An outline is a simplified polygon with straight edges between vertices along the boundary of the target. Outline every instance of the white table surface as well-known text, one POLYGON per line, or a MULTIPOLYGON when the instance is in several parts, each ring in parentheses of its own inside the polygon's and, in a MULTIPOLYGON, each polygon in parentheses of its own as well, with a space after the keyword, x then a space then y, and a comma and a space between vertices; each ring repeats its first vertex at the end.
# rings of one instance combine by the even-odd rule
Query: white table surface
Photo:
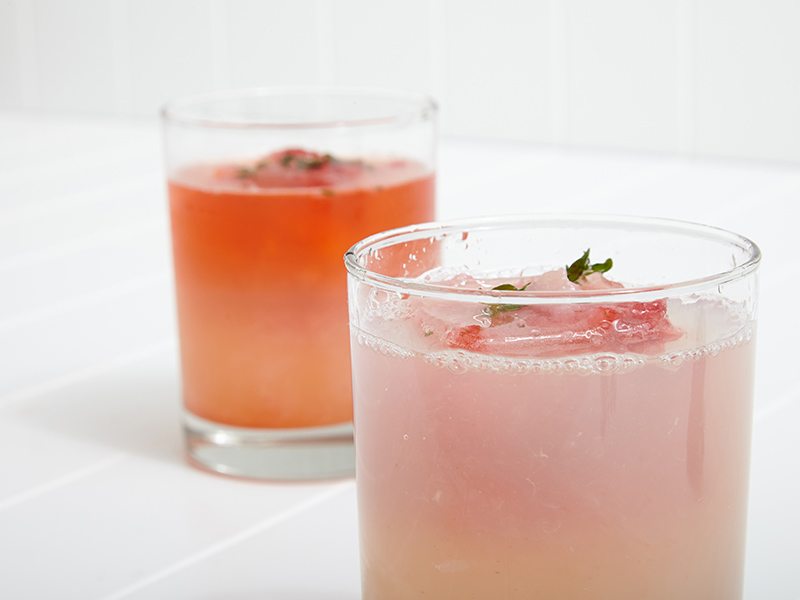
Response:
MULTIPOLYGON (((158 129, 155 123, 0 113, 0 470, 0 599, 352 600, 360 597, 354 484, 350 481, 324 484, 267 485, 208 475, 184 465, 178 420, 179 393, 167 221, 158 129)), ((445 139, 440 150, 439 217, 544 211, 639 213, 708 222, 752 236, 764 249, 746 585, 746 600, 800 600, 800 440, 800 371, 796 346, 800 289, 797 267, 800 172, 799 166, 683 159, 663 156, 576 151, 507 143, 445 139)))

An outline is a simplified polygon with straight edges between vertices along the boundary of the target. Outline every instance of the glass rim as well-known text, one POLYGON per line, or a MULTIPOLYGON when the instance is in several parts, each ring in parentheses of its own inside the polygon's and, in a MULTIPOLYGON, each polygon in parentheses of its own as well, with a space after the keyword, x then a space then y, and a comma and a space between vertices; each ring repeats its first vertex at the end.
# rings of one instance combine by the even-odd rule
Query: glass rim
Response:
POLYGON ((427 94, 410 91, 376 87, 316 85, 312 86, 278 86, 239 88, 188 95, 175 98, 162 105, 160 112, 162 121, 179 125, 227 129, 304 130, 404 125, 432 119, 438 113, 438 106, 435 100, 427 94), (301 120, 283 122, 266 120, 238 120, 231 118, 206 117, 188 114, 188 109, 222 101, 240 99, 276 98, 283 96, 351 96, 364 98, 408 101, 408 110, 394 111, 386 116, 354 119, 301 120))
POLYGON ((349 274, 361 281, 391 292, 435 297, 439 299, 497 304, 527 305, 651 301, 681 294, 688 294, 743 278, 757 269, 761 260, 761 249, 749 238, 725 229, 684 220, 609 214, 558 214, 548 213, 460 219, 418 224, 393 229, 371 235, 354 244, 344 255, 345 266, 349 274), (385 275, 369 270, 358 263, 359 258, 367 251, 380 249, 393 245, 446 234, 489 230, 533 228, 556 224, 571 225, 583 224, 610 228, 623 225, 636 225, 649 227, 656 231, 687 234, 729 244, 745 251, 747 259, 737 266, 701 277, 659 285, 594 290, 558 291, 482 290, 458 288, 385 275))

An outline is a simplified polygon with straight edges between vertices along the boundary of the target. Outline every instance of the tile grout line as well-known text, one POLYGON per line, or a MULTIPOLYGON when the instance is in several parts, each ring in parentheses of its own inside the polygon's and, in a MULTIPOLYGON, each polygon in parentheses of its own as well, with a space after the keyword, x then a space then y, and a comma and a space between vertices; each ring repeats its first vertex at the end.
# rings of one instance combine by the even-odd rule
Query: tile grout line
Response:
POLYGON ((126 200, 135 198, 153 191, 152 184, 145 176, 138 175, 134 177, 119 178, 111 183, 105 183, 85 189, 46 195, 46 199, 32 205, 28 204, 18 204, 8 207, 0 207, 0 229, 16 227, 27 225, 38 225, 40 221, 67 215, 74 215, 76 209, 82 211, 95 208, 96 204, 102 203, 107 204, 111 195, 126 200))
POLYGON ((0 397, 0 413, 9 405, 24 401, 62 388, 67 387, 102 374, 134 363, 167 350, 173 349, 177 346, 174 338, 169 338, 151 344, 129 353, 120 355, 104 363, 72 372, 62 376, 12 392, 0 397))
MULTIPOLYGON (((79 382, 101 374, 105 372, 131 364, 174 346, 174 340, 166 340, 125 355, 120 356, 100 366, 76 372, 69 375, 27 388, 0 398, 0 412, 11 403, 26 400, 79 382)), ((0 512, 21 503, 85 478, 121 462, 128 456, 119 452, 109 457, 93 464, 71 472, 45 483, 20 492, 0 501, 0 512)))
MULTIPOLYGON (((101 365, 75 372, 10 394, 0 398, 0 412, 10 404, 29 399, 65 387, 72 385, 101 374, 139 361, 175 346, 175 340, 169 339, 150 345, 128 354, 119 356, 101 365)), ((85 478, 121 462, 128 455, 117 453, 89 466, 71 472, 52 480, 11 496, 4 500, 0 500, 0 512, 21 503, 85 478)))
POLYGON ((0 512, 69 484, 80 480, 111 467, 125 459, 127 455, 120 453, 116 453, 111 456, 95 463, 56 478, 46 483, 38 485, 13 495, 3 500, 0 500, 0 512))
POLYGON ((139 237, 153 234, 164 230, 166 223, 165 218, 158 217, 103 230, 64 242, 45 247, 38 250, 25 252, 0 260, 0 273, 9 270, 20 268, 25 268, 60 257, 64 254, 79 252, 104 243, 135 239, 139 237))
POLYGON ((46 319, 55 316, 62 315, 76 309, 106 302, 106 301, 122 297, 168 280, 168 274, 166 270, 154 274, 146 275, 126 280, 122 282, 96 290, 53 304, 22 312, 7 318, 0 319, 0 331, 14 328, 46 319))
POLYGON ((184 569, 222 552, 296 516, 340 494, 351 487, 352 482, 344 482, 314 497, 300 503, 260 522, 255 525, 210 546, 203 550, 190 555, 130 585, 102 598, 101 600, 119 600, 163 580, 184 569))

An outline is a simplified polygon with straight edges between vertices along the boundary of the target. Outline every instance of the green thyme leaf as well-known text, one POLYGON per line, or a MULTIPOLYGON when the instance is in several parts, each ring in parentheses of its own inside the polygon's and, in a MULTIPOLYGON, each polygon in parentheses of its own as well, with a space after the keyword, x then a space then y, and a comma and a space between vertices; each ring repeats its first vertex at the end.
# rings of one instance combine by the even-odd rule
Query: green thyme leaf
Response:
POLYGON ((523 305, 509 304, 491 304, 486 306, 485 313, 492 317, 493 317, 500 313, 517 311, 523 307, 523 305))
MULTIPOLYGON (((488 304, 484 310, 485 313, 491 317, 493 317, 501 313, 515 311, 521 309, 524 305, 510 304, 488 304)), ((493 291, 523 291, 527 289, 531 282, 529 282, 519 288, 509 283, 501 284, 492 288, 493 291)))
POLYGON ((613 262, 611 258, 607 258, 603 263, 596 263, 591 265, 592 272, 604 273, 610 270, 613 266, 613 262))
POLYGON ((255 174, 254 170, 246 167, 242 167, 237 170, 236 177, 240 179, 244 179, 251 178, 255 174))
POLYGON ((332 155, 327 153, 319 156, 310 156, 288 153, 280 157, 280 164, 285 167, 290 168, 294 168, 300 170, 313 170, 320 169, 329 164, 340 162, 332 155))
POLYGON ((570 282, 576 282, 583 276, 585 271, 589 268, 589 257, 590 249, 587 249, 580 258, 576 260, 570 265, 566 266, 567 276, 570 282))
POLYGON ((613 262, 610 257, 601 263, 596 263, 592 264, 590 261, 590 249, 587 248, 580 258, 565 267, 569 281, 576 283, 582 278, 592 273, 604 273, 610 270, 613 266, 613 262))
POLYGON ((305 159, 299 160, 301 159, 296 160, 297 167, 303 170, 314 170, 319 169, 326 165, 329 161, 328 157, 331 155, 325 155, 318 158, 305 159))

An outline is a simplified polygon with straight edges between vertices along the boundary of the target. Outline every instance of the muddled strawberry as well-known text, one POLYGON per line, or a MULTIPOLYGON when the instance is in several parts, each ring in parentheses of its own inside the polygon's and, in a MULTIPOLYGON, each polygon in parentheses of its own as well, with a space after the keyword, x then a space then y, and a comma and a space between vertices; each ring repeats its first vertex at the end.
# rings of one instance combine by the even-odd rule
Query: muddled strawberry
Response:
POLYGON ((241 184, 263 188, 310 188, 317 187, 328 188, 354 181, 363 173, 365 166, 362 161, 348 160, 341 160, 328 153, 320 153, 298 148, 290 148, 269 154, 251 163, 234 165, 218 170, 217 176, 232 181, 236 181, 241 184))
MULTIPOLYGON (((632 352, 647 353, 660 351, 665 343, 679 338, 683 333, 668 320, 666 299, 651 302, 585 303, 564 304, 556 301, 552 304, 526 305, 502 303, 483 305, 480 310, 482 324, 452 324, 445 330, 444 341, 448 347, 492 354, 511 356, 554 356, 600 352, 632 352)), ((580 259, 563 269, 550 271, 523 281, 505 282, 492 286, 491 291, 556 291, 566 293, 593 290, 606 290, 622 288, 622 284, 608 279, 603 275, 611 268, 612 260, 591 264, 588 249, 580 259)), ((499 283, 494 279, 490 284, 499 283)))
POLYGON ((463 327, 449 329, 446 333, 445 337, 447 344, 452 347, 465 349, 473 351, 479 351, 482 344, 482 332, 483 328, 479 325, 471 325, 463 327))
POLYGON ((489 326, 471 325, 450 328, 445 339, 448 346, 473 351, 516 356, 549 356, 607 351, 612 352, 650 352, 660 349, 664 343, 679 338, 682 333, 668 320, 666 300, 644 303, 636 302, 607 305, 573 304, 524 306, 513 312, 505 312, 493 317, 489 326))

